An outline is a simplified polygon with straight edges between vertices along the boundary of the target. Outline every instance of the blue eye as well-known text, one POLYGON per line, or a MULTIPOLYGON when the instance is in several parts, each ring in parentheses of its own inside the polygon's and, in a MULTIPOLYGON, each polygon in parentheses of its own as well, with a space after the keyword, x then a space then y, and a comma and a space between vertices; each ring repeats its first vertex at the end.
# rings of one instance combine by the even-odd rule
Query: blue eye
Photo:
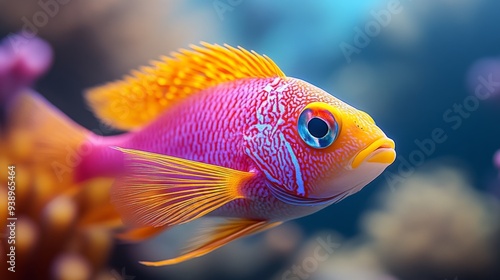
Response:
POLYGON ((313 103, 306 107, 301 113, 298 120, 298 131, 301 138, 306 144, 313 148, 320 149, 329 147, 337 138, 339 131, 339 125, 334 116, 331 112, 319 104, 313 103))

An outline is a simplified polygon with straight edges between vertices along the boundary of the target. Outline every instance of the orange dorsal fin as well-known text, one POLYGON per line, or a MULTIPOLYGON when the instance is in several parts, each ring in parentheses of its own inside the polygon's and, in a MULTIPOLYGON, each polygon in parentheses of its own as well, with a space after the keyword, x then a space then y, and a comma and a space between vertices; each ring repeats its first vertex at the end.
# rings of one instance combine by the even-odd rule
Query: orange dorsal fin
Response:
POLYGON ((144 67, 139 71, 134 71, 122 80, 114 82, 88 90, 86 94, 87 101, 96 115, 104 122, 114 127, 125 130, 130 130, 141 126, 151 121, 164 111, 177 102, 200 91, 222 83, 244 78, 285 77, 283 73, 275 63, 268 57, 264 55, 260 55, 253 51, 248 51, 241 47, 235 48, 226 44, 223 46, 210 44, 202 42, 200 47, 192 45, 190 50, 182 49, 171 54, 171 57, 165 57, 148 67, 144 67))

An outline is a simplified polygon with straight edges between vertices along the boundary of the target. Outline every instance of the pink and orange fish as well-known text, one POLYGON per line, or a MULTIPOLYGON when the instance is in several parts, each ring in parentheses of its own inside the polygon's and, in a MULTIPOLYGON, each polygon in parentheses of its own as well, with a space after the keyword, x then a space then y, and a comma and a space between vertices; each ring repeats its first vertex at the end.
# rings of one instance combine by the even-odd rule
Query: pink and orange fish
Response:
POLYGON ((19 122, 29 118, 33 123, 32 132, 40 148, 38 156, 47 156, 59 176, 72 176, 71 180, 80 181, 102 176, 110 176, 116 178, 111 195, 113 203, 130 230, 121 236, 127 240, 141 240, 167 229, 206 216, 224 217, 226 222, 215 226, 201 236, 202 242, 175 259, 141 263, 153 266, 170 265, 201 256, 238 238, 271 228, 285 221, 311 214, 358 191, 374 179, 395 160, 395 145, 365 112, 355 109, 324 91, 304 81, 286 76, 270 58, 239 48, 202 43, 202 46, 191 46, 191 50, 183 50, 119 81, 90 90, 86 96, 91 108, 102 121, 116 128, 129 131, 121 135, 105 137, 96 135, 74 123, 40 97, 32 94, 21 95, 15 115, 19 122), (68 156, 68 150, 85 151, 80 161, 69 169, 64 163, 68 156))

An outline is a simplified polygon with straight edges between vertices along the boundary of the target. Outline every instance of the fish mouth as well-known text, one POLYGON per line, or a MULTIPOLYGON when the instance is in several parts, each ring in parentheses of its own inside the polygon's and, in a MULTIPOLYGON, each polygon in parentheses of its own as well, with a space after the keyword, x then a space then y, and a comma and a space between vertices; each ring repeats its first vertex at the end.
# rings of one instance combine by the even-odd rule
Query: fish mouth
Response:
POLYGON ((389 165, 393 163, 396 157, 395 148, 395 144, 393 140, 386 137, 384 137, 375 141, 356 155, 352 161, 351 166, 352 168, 356 168, 364 162, 377 163, 385 164, 389 165))

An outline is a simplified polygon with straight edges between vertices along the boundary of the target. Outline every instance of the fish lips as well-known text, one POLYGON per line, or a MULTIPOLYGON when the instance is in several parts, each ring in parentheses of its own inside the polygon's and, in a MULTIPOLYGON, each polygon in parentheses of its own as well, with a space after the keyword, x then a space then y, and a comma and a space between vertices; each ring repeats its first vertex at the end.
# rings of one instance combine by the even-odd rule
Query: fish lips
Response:
POLYGON ((366 147, 355 156, 352 160, 350 166, 353 169, 358 168, 361 164, 365 162, 372 163, 376 163, 383 164, 388 166, 394 162, 396 157, 395 146, 395 142, 391 139, 386 137, 382 137, 366 147))

